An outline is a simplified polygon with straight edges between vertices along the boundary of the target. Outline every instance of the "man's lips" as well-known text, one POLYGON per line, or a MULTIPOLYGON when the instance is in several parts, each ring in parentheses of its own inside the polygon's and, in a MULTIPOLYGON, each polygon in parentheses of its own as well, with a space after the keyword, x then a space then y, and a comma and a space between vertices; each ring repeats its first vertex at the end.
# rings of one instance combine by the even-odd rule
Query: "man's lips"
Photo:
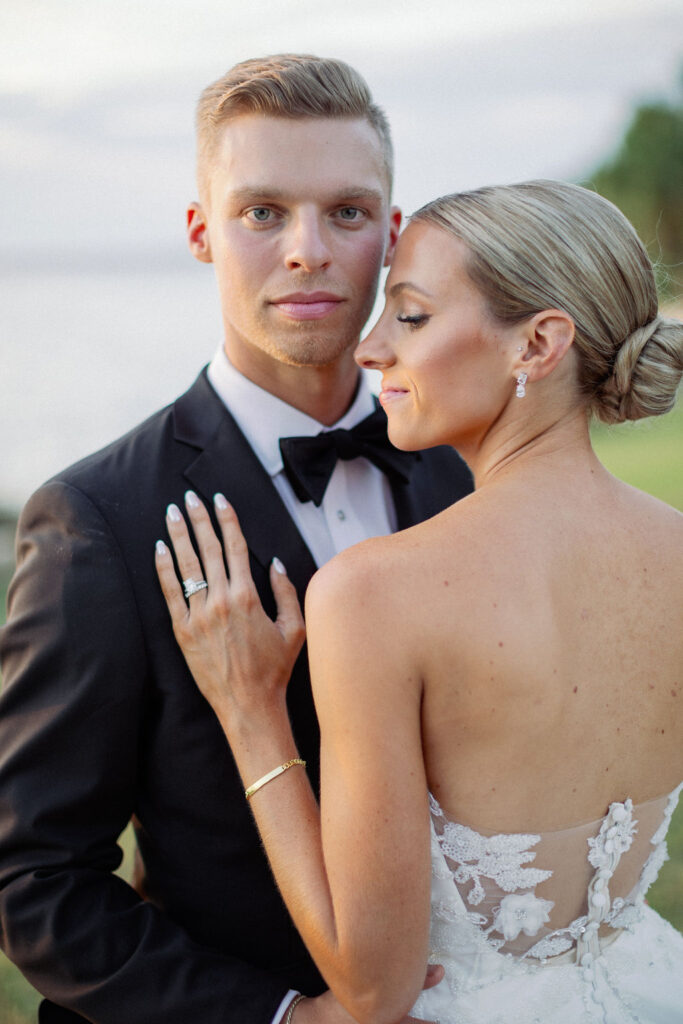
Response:
POLYGON ((334 310, 345 300, 336 294, 324 292, 317 292, 305 293, 301 292, 289 294, 272 301, 271 304, 287 317, 291 319, 301 320, 318 319, 324 317, 334 310))

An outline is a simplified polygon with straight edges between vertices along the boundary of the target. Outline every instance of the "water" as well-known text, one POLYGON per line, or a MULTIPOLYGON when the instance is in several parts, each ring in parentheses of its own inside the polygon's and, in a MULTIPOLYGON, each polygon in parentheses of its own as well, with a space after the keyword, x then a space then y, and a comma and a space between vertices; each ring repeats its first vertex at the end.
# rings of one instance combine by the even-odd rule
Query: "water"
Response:
POLYGON ((138 272, 105 270, 18 272, 5 276, 0 285, 0 442, 0 508, 18 509, 37 486, 60 469, 114 439, 186 389, 217 348, 222 334, 219 305, 211 268, 189 263, 189 268, 138 272))

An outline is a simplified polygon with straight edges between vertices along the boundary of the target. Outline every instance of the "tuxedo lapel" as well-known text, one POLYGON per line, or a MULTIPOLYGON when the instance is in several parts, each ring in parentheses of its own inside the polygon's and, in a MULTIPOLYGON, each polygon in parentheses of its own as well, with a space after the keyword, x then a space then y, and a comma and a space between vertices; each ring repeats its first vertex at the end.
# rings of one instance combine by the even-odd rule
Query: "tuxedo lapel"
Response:
MULTIPOLYGON (((213 494, 220 489, 234 506, 251 553, 265 570, 276 555, 284 564, 301 600, 317 565, 267 473, 229 412, 209 383, 204 370, 191 389, 177 400, 174 407, 175 440, 192 448, 183 471, 184 476, 212 511, 213 494)), ((391 483, 398 529, 405 529, 429 518, 472 490, 470 471, 451 448, 440 447, 420 453, 414 464, 408 484, 396 479, 391 483)))
POLYGON ((175 439, 199 449, 184 469, 184 475, 198 495, 212 508, 213 495, 220 490, 234 507, 250 551, 255 558, 266 570, 275 555, 281 559, 302 601, 309 580, 317 569, 314 560, 266 471, 238 427, 235 421, 211 387, 203 373, 192 388, 175 404, 175 439))
POLYGON ((401 481, 396 481, 391 483, 391 488, 395 507, 398 530, 403 530, 420 522, 428 516, 429 512, 422 513, 420 497, 416 492, 417 488, 412 488, 401 481))

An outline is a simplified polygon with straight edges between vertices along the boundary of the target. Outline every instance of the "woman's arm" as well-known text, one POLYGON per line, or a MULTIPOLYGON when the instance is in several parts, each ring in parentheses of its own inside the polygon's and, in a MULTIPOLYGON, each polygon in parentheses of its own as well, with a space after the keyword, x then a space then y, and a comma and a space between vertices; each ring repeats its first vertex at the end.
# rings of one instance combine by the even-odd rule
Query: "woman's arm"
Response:
MULTIPOLYGON (((371 576, 363 549, 333 560, 314 578, 307 601, 309 647, 314 693, 321 729, 321 814, 305 773, 295 766, 258 790, 250 801, 276 880, 294 921, 331 990, 356 1020, 375 1023, 400 1021, 423 987, 428 945, 430 864, 428 810, 420 731, 421 680, 411 665, 406 637, 396 630, 388 580, 371 576)), ((212 705, 230 742, 245 788, 278 765, 297 756, 286 708, 285 687, 303 636, 294 587, 273 568, 271 577, 279 611, 275 624, 264 614, 250 578, 247 551, 233 510, 219 499, 216 504, 231 581, 225 578, 222 553, 203 507, 187 507, 202 558, 198 562, 181 519, 168 524, 182 578, 200 578, 204 570, 209 587, 184 602, 169 552, 157 551, 157 566, 177 637, 199 686, 212 705)))

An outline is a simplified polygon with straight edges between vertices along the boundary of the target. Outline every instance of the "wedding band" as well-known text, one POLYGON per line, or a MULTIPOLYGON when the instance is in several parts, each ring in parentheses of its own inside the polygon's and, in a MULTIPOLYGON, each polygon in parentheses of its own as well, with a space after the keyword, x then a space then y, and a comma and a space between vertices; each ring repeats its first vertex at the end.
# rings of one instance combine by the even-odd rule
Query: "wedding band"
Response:
POLYGON ((182 581, 185 598, 188 598, 200 591, 208 588, 208 584, 204 579, 196 580, 190 578, 182 581))

